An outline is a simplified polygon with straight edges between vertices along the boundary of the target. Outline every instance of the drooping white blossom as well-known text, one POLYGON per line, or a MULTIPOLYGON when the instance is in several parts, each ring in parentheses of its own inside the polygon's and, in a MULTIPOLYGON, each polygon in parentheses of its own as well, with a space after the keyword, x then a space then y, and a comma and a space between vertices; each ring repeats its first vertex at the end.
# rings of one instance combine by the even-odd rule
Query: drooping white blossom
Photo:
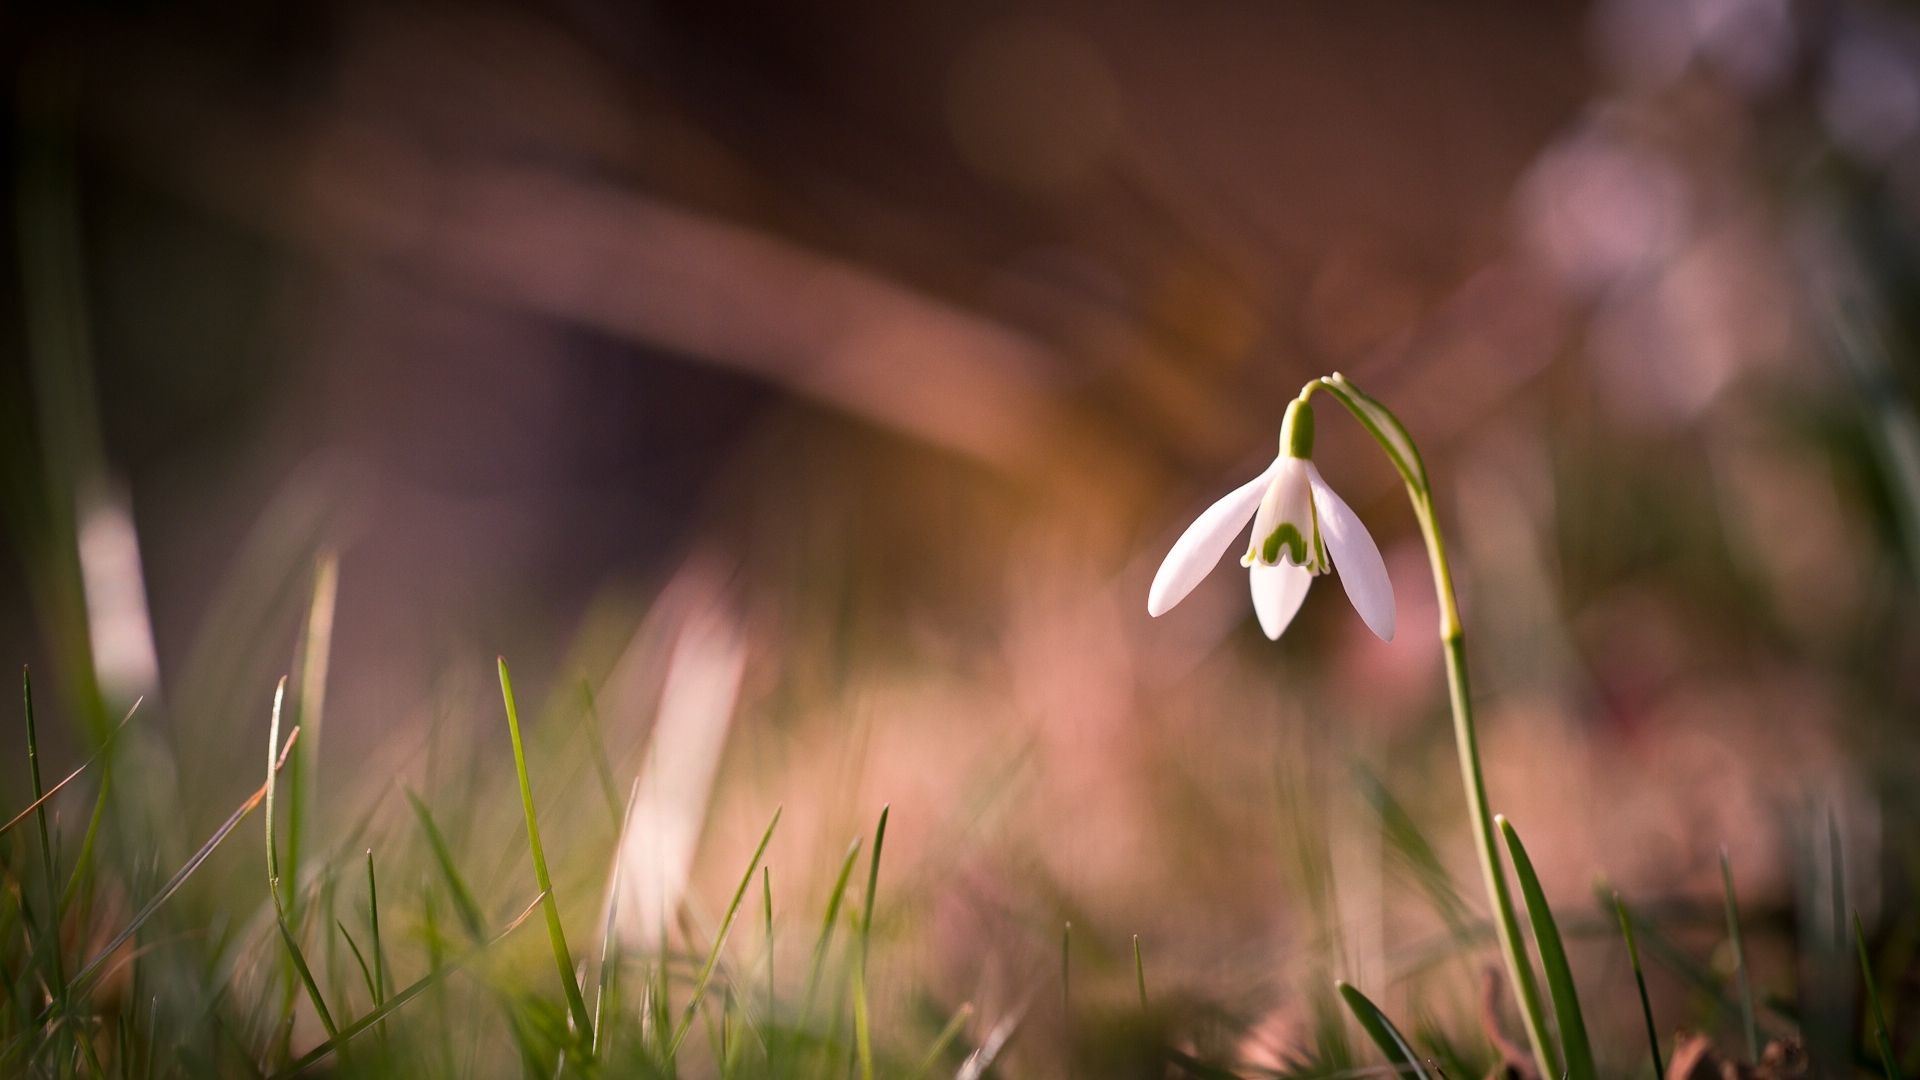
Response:
POLYGON ((1277 639, 1296 615, 1314 577, 1336 569, 1348 597, 1367 626, 1385 642, 1393 639, 1396 606, 1384 562, 1370 534, 1354 512, 1327 484, 1312 460, 1312 412, 1305 400, 1297 400, 1289 407, 1279 454, 1266 470, 1209 506, 1178 539, 1157 572, 1149 592, 1148 614, 1157 617, 1181 602, 1217 564, 1250 520, 1254 523, 1242 564, 1248 568, 1253 604, 1262 629, 1270 639, 1277 639))

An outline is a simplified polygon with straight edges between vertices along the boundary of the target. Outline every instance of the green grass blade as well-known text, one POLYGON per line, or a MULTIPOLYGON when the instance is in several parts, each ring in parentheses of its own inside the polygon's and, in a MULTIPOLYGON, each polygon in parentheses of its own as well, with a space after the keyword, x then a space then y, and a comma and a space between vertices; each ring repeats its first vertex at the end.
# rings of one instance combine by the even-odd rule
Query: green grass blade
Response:
POLYGON ((338 1028, 299 945, 288 924, 288 909, 281 893, 277 848, 275 804, 280 769, 279 734, 287 679, 284 675, 276 686, 271 712, 265 785, 265 837, 269 891, 275 910, 276 922, 280 935, 298 976, 323 1026, 331 1037, 338 1035, 338 1028))
MULTIPOLYGON (((126 927, 107 942, 75 975, 69 985, 75 988, 83 988, 103 967, 185 883, 240 824, 264 800, 267 789, 264 783, 228 817, 223 823, 134 916, 126 927)), ((283 767, 288 753, 299 737, 298 727, 290 731, 277 764, 283 767)))
POLYGON ((290 913, 296 910, 299 899, 299 875, 308 819, 311 814, 317 788, 318 758, 338 580, 338 559, 331 551, 323 552, 316 561, 299 665, 297 718, 307 738, 288 765, 286 779, 288 809, 286 833, 286 858, 294 879, 287 899, 290 913))
POLYGON ((838 917, 863 840, 857 836, 850 844, 843 858, 830 893, 820 932, 813 950, 801 1016, 802 1024, 810 1013, 838 917))
POLYGON ((607 1006, 616 988, 616 981, 620 960, 618 945, 614 932, 618 909, 618 893, 617 888, 610 897, 607 920, 603 932, 593 1011, 594 1027, 589 1049, 597 1059, 601 1053, 602 1041, 607 1036, 604 1019, 607 1006))
POLYGON ((410 788, 405 794, 426 837, 430 851, 448 889, 451 900, 463 928, 472 940, 477 941, 484 937, 485 921, 477 902, 458 869, 449 844, 426 805, 410 788))
POLYGON ((279 891, 279 867, 276 837, 276 801, 279 769, 277 765, 280 726, 287 678, 282 675, 273 694, 267 752, 264 810, 266 855, 270 895, 276 910, 284 919, 285 907, 279 891))
POLYGON ((501 656, 496 663, 508 722, 516 771, 528 834, 528 842, 537 883, 543 895, 542 905, 549 937, 569 1009, 579 1030, 590 1046, 592 1039, 592 1020, 585 1003, 564 934, 541 841, 514 695, 507 664, 501 656))
MULTIPOLYGON (((66 884, 60 895, 59 907, 64 910, 72 903, 89 879, 98 837, 104 818, 110 792, 112 775, 110 771, 103 773, 81 846, 66 884)), ((67 781, 63 781, 50 791, 49 796, 67 781)), ((79 773, 77 769, 68 779, 79 773)))
POLYGON ((371 948, 373 957, 373 999, 376 1006, 384 1004, 387 985, 387 969, 380 927, 378 893, 373 854, 370 848, 365 851, 365 862, 368 893, 368 916, 371 948))
POLYGON ((1870 960, 1859 915, 1855 910, 1851 915, 1852 932, 1861 969, 1870 1014, 1873 1022, 1876 1045, 1888 1080, 1902 1080, 1902 1073, 1897 1063, 1891 1041, 1890 1029, 1870 960))
POLYGON ((301 982, 323 1026, 330 1038, 337 1037, 339 1030, 299 946, 284 918, 276 918, 276 925, 301 982))
POLYGON ((613 991, 620 961, 616 932, 621 886, 622 857, 626 846, 625 828, 631 812, 631 801, 638 789, 637 779, 630 792, 628 809, 620 812, 614 843, 614 859, 609 873, 607 913, 603 924, 595 998, 593 1008, 594 1027, 589 1050, 596 1058, 600 1057, 602 1040, 605 1034, 603 1017, 613 991))
POLYGON ((109 744, 49 788, 6 822, 0 825, 0 837, 4 835, 38 812, 59 792, 89 768, 102 760, 111 746, 111 741, 127 724, 144 699, 136 699, 119 725, 108 736, 109 744))
POLYGON ((1362 1028, 1385 1055, 1399 1074, 1419 1080, 1433 1080, 1410 1043, 1386 1015, 1358 989, 1342 981, 1335 981, 1336 990, 1362 1028))
POLYGON ((1143 1011, 1148 1008, 1148 1000, 1144 970, 1144 965, 1139 934, 1133 934, 1132 939, 1132 949, 1134 962, 1139 1003, 1143 1011))
POLYGON ((862 916, 859 925, 859 952, 853 984, 853 1012, 856 1052, 862 1080, 872 1080, 874 1072, 867 981, 871 936, 877 892, 877 884, 891 804, 883 806, 877 825, 874 844, 871 854, 862 916))
POLYGON ((694 985, 691 998, 687 1003, 666 1047, 664 1056, 669 1063, 673 1062, 699 1008, 739 910, 779 823, 783 810, 777 808, 759 842, 748 868, 730 902, 714 941, 705 958, 694 985))
POLYGON ((56 871, 45 804, 48 794, 43 785, 40 766, 30 673, 29 669, 22 667, 22 681, 28 754, 41 860, 49 906, 46 951, 51 987, 56 998, 65 998, 66 982, 60 948, 61 891, 56 871))
POLYGON ((1623 900, 1618 892, 1613 892, 1612 898, 1615 911, 1627 949, 1640 1000, 1656 1080, 1661 1080, 1667 1073, 1660 1048, 1657 1030, 1632 921, 1623 900))
MULTIPOLYGON (((59 893, 55 911, 64 911, 71 906, 82 887, 89 879, 95 849, 111 789, 111 770, 103 772, 81 847, 65 886, 59 893)), ((136 698, 118 725, 107 734, 105 742, 94 755, 46 790, 0 828, 0 838, 30 817, 39 814, 44 818, 43 809, 51 799, 88 769, 106 758, 119 734, 131 720, 145 698, 136 698)))
POLYGON ((771 866, 762 866, 763 940, 766 953, 766 1008, 764 1026, 768 1034, 768 1047, 769 1067, 772 1065, 774 1038, 777 1031, 776 1014, 775 943, 773 913, 773 897, 771 885, 771 866))
POLYGON ((964 1029, 973 1012, 972 1003, 963 1003, 955 1012, 922 1057, 919 1064, 910 1075, 911 1080, 926 1076, 935 1068, 949 1047, 964 1029))
POLYGON ((1066 1055, 1069 1077, 1072 1077, 1075 1054, 1071 989, 1071 921, 1064 921, 1061 939, 1060 964, 1063 1028, 1066 1038, 1066 1055))
POLYGON ((382 1021, 416 997, 439 983, 509 936, 530 918, 534 911, 542 904, 544 897, 537 897, 526 908, 498 933, 456 958, 433 967, 428 974, 389 997, 384 1004, 344 1027, 340 1032, 273 1076, 275 1080, 282 1080, 304 1072, 325 1059, 360 1034, 382 1021))
POLYGON ((1751 978, 1747 964, 1729 853, 1724 844, 1720 850, 1720 866, 1723 885, 1725 912, 1735 968, 1748 1061, 1756 1063, 1761 1059, 1751 978))
POLYGON ((1451 931, 1458 935, 1470 920, 1470 910, 1428 838, 1413 816, 1374 773, 1364 768, 1356 768, 1355 775, 1363 796, 1377 816, 1383 838, 1451 931))
POLYGON ((345 940, 363 978, 363 983, 367 989, 373 1007, 378 1007, 381 997, 373 971, 359 945, 343 922, 336 921, 335 925, 345 940))
POLYGON ((869 1008, 865 972, 861 966, 856 965, 852 975, 852 1013, 855 1037, 856 1059, 861 1080, 874 1080, 874 1066, 869 1008))
POLYGON ((1495 815, 1495 822, 1504 837, 1529 917, 1551 1000, 1559 1026, 1567 1080, 1594 1080, 1596 1072, 1593 1055, 1575 985, 1560 934, 1532 864, 1512 824, 1502 815, 1495 815))
POLYGON ((877 882, 890 810, 890 804, 883 806, 878 822, 873 850, 871 854, 863 914, 860 926, 860 963, 864 969, 868 957, 877 888, 877 882))
POLYGON ((610 758, 607 752, 592 687, 584 678, 580 685, 582 697, 583 722, 593 756, 593 766, 615 829, 620 830, 623 826, 625 818, 610 758))

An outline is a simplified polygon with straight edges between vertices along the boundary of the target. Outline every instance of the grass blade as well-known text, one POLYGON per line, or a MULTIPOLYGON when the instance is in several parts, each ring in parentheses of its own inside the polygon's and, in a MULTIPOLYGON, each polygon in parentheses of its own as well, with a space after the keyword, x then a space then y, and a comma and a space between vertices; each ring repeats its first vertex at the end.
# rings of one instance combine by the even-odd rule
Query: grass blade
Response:
POLYGON ((625 818, 622 802, 619 798, 612 767, 601 728, 592 686, 584 678, 580 684, 583 712, 583 721, 597 778, 616 830, 621 829, 625 818))
POLYGON ((948 1048, 964 1029, 973 1012, 972 1003, 963 1003, 955 1012, 930 1046, 911 1076, 915 1080, 931 1072, 948 1048))
POLYGON ((530 904, 498 933, 453 960, 434 966, 429 973, 390 997, 385 1003, 347 1026, 283 1070, 275 1074, 273 1080, 280 1080, 297 1075, 317 1064, 369 1028, 379 1023, 410 1001, 466 965, 510 935, 523 924, 544 901, 544 897, 536 897, 530 904))
MULTIPOLYGON (((618 911, 618 889, 611 891, 606 922, 603 930, 595 999, 593 1008, 594 1026, 590 1049, 596 1058, 600 1055, 602 1038, 605 1034, 604 1021, 605 1010, 616 985, 615 981, 620 961, 618 944, 614 930, 618 911)), ((616 860, 615 877, 618 872, 616 860)))
POLYGON ((1143 1012, 1148 1006, 1148 1001, 1144 971, 1144 966, 1139 934, 1133 934, 1132 939, 1132 947, 1139 1002, 1143 1012))
POLYGON ((384 1004, 387 984, 387 969, 380 929, 378 891, 372 850, 368 848, 365 854, 366 875, 368 889, 370 944, 373 956, 373 999, 376 1006, 384 1004))
POLYGON ((1060 962, 1063 1028, 1066 1040, 1066 1056, 1069 1078, 1073 1076, 1074 1047, 1070 957, 1071 953, 1071 921, 1064 921, 1061 939, 1060 962))
POLYGON ((1557 1018, 1568 1080, 1594 1080, 1596 1070, 1593 1055, 1575 985, 1562 940, 1533 866, 1512 824, 1502 815, 1495 815, 1495 821, 1507 845, 1531 924, 1552 1004, 1557 1018))
POLYGON ((283 675, 275 688, 271 711, 265 787, 265 843, 270 894, 276 910, 284 921, 285 910, 279 890, 279 866, 277 852, 275 814, 278 783, 277 751, 284 696, 288 679, 283 675))
MULTIPOLYGON (((64 910, 74 901, 82 886, 88 881, 98 837, 103 820, 111 787, 111 771, 103 773, 80 849, 66 884, 61 892, 58 907, 64 910)), ((49 796, 67 781, 63 781, 50 791, 49 796)))
POLYGON ((448 888, 451 899, 462 925, 472 940, 477 941, 484 937, 485 920, 473 895, 459 871, 449 844, 426 805, 410 788, 405 794, 426 836, 430 851, 448 888))
POLYGON ((764 947, 766 951, 766 1007, 764 1026, 768 1034, 768 1054, 770 1069, 772 1065, 774 1041, 777 1031, 776 1014, 775 945, 773 914, 773 901, 770 866, 764 866, 762 870, 763 928, 764 947))
POLYGON ((40 795, 0 827, 0 837, 4 835, 40 810, 66 786, 103 758, 111 745, 111 741, 128 722, 144 699, 136 699, 119 725, 109 736, 109 744, 40 795))
POLYGON ((863 914, 860 926, 860 962, 864 970, 868 955, 877 887, 877 882, 890 810, 890 804, 883 806, 878 822, 873 850, 871 854, 863 914))
POLYGON ((330 1038, 337 1037, 339 1030, 326 1003, 300 948, 283 917, 276 919, 276 925, 302 984, 323 1026, 330 1038))
POLYGON ((1735 967, 1748 1060, 1756 1063, 1761 1059, 1751 979, 1747 964, 1728 849, 1723 845, 1720 850, 1720 866, 1723 885, 1726 918, 1735 967))
POLYGON ((286 833, 287 862, 294 877, 288 899, 290 913, 299 900, 299 876, 303 843, 317 788, 318 758, 338 580, 338 561, 333 552, 323 552, 316 561, 303 647, 299 663, 298 722, 308 737, 288 765, 286 780, 289 809, 286 833))
POLYGON ((49 793, 43 787, 40 766, 30 673, 29 668, 22 667, 22 680, 28 755, 42 867, 49 904, 48 921, 48 946, 46 950, 53 993, 56 998, 65 998, 66 983, 60 951, 61 891, 56 872, 45 803, 49 793))
POLYGON ((1419 1080, 1433 1080, 1407 1039, 1384 1013, 1358 989, 1343 981, 1335 981, 1336 990, 1362 1028, 1386 1056, 1399 1074, 1419 1080))
POLYGON ((343 923, 336 920, 336 926, 345 940, 363 977, 363 982, 367 989, 373 1006, 377 1008, 380 1003, 380 995, 373 972, 357 942, 343 923))
POLYGON ((873 1065, 867 980, 867 969, 879 871, 890 810, 889 804, 883 806, 877 825, 874 846, 872 850, 859 930, 859 954, 853 986, 853 1003, 857 1057, 859 1062, 862 1080, 873 1080, 873 1065))
POLYGON ((542 903, 547 929, 569 1008, 575 1023, 590 1046, 592 1039, 592 1019, 585 1004, 565 938, 538 829, 537 819, 515 701, 508 669, 504 657, 497 659, 498 675, 508 721, 517 776, 528 834, 529 848, 537 882, 543 897, 542 903))
POLYGON ((820 933, 813 951, 801 1015, 802 1024, 809 1017, 825 959, 854 866, 864 838, 856 837, 850 844, 844 856, 830 893, 820 933))
POLYGON ((1867 949, 1862 925, 1858 914, 1855 910, 1851 915, 1852 932, 1861 969, 1869 1009, 1873 1022, 1876 1045, 1888 1080, 1902 1080, 1902 1073, 1897 1063, 1892 1046, 1889 1026, 1872 968, 1867 949))
MULTIPOLYGON (((83 988, 114 955, 118 949, 131 939, 207 860, 220 845, 265 798, 268 789, 264 784, 236 809, 135 915, 126 927, 107 942, 74 976, 70 984, 74 988, 83 988)), ((299 738, 299 727, 290 731, 275 768, 284 766, 287 755, 299 738)))
POLYGON ((777 808, 756 849, 749 866, 729 904, 726 913, 695 982, 691 998, 687 1003, 668 1043, 664 1055, 668 1062, 672 1062, 693 1021, 706 991, 735 918, 781 818, 782 810, 777 808))
POLYGON ((329 1038, 338 1035, 338 1028, 299 945, 289 926, 287 905, 281 894, 276 832, 275 806, 280 764, 277 749, 287 679, 284 675, 276 686, 271 711, 265 791, 265 836, 269 892, 275 909, 276 925, 297 974, 329 1038))
POLYGON ((1658 1034, 1633 926, 1625 904, 1619 893, 1615 891, 1612 895, 1614 907, 1627 948, 1631 966, 1636 982, 1652 1058, 1656 1080, 1665 1077, 1666 1071, 1659 1044, 1658 1034))
POLYGON ((1450 930, 1457 936, 1470 920, 1470 911, 1429 840, 1413 816, 1374 773, 1364 768, 1355 768, 1355 775, 1362 794, 1376 814, 1383 838, 1450 930))
POLYGON ((861 1080, 873 1080, 874 1070, 868 998, 865 985, 865 971, 856 964, 852 980, 852 1014, 855 1036, 856 1057, 861 1080))

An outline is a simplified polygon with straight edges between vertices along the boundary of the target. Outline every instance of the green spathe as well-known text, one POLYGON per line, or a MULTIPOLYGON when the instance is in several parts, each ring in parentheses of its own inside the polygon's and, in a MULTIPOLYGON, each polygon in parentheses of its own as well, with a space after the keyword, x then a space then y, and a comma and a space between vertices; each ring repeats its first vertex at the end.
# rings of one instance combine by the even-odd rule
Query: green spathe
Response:
POLYGON ((1313 410, 1306 397, 1301 396, 1290 403, 1285 414, 1280 435, 1280 452, 1285 456, 1303 459, 1311 459, 1314 446, 1315 426, 1313 410))

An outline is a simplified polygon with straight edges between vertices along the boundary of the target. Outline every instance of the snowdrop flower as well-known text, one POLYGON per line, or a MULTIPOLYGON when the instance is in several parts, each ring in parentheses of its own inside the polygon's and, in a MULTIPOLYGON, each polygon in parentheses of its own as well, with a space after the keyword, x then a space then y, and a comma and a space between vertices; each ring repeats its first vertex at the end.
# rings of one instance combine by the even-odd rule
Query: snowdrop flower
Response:
POLYGON ((1337 568, 1348 598, 1367 626, 1385 642, 1394 637, 1395 607, 1391 584, 1377 546, 1355 513, 1326 483, 1311 460, 1314 433, 1312 408, 1304 397, 1291 402, 1281 431, 1279 455, 1265 471, 1208 507, 1179 538, 1157 572, 1149 591, 1148 614, 1157 617, 1181 602, 1214 567, 1250 518, 1254 521, 1249 546, 1241 561, 1249 570, 1252 601, 1262 629, 1270 639, 1277 639, 1295 616, 1314 577, 1337 568))

